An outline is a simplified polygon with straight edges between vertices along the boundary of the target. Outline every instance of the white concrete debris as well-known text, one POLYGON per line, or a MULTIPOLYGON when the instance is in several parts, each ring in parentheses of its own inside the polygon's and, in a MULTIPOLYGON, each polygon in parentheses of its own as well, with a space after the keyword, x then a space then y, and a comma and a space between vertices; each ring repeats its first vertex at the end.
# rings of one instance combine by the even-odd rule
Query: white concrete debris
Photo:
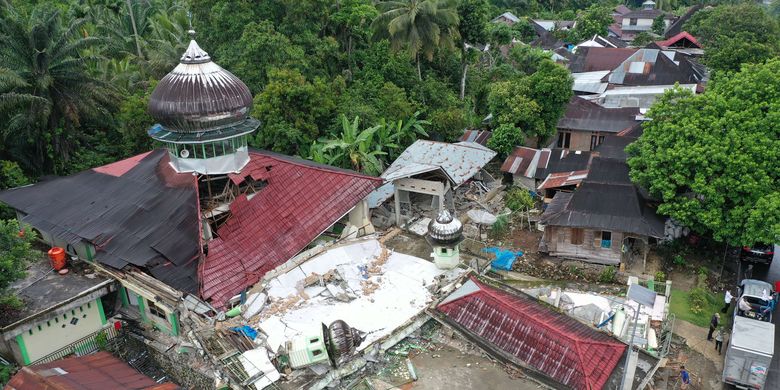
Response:
POLYGON ((259 390, 270 385, 280 379, 280 374, 270 360, 267 351, 263 348, 256 348, 242 353, 239 359, 250 379, 261 372, 264 374, 253 383, 259 390))
POLYGON ((422 312, 432 299, 432 294, 427 287, 433 284, 436 277, 443 275, 450 281, 462 273, 460 269, 441 271, 431 262, 411 256, 389 251, 385 263, 376 261, 383 254, 383 248, 376 239, 360 241, 331 249, 271 280, 267 292, 271 302, 287 300, 294 303, 281 310, 268 310, 260 313, 259 327, 268 337, 267 341, 269 349, 276 352, 284 342, 297 336, 321 329, 321 323, 328 324, 336 320, 343 320, 351 326, 366 333, 366 338, 357 350, 362 350, 388 335, 422 312), (308 286, 300 300, 296 299, 307 276, 314 274, 324 275, 333 270, 345 281, 340 286, 329 283, 315 290, 308 286))

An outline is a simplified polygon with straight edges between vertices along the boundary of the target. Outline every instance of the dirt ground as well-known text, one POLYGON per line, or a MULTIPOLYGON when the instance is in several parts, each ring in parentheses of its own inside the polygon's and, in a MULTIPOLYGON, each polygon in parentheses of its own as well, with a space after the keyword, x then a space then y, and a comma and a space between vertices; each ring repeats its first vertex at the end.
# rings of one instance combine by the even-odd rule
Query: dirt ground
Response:
POLYGON ((438 390, 507 389, 526 390, 537 389, 539 385, 528 379, 513 376, 518 375, 508 373, 503 366, 487 358, 470 354, 465 354, 452 347, 436 344, 442 348, 431 352, 423 353, 411 359, 418 377, 417 381, 410 384, 412 389, 438 390))
POLYGON ((680 388, 680 367, 684 365, 689 372, 691 377, 691 385, 688 390, 722 390, 727 388, 721 381, 721 372, 712 361, 703 355, 695 351, 684 344, 678 343, 673 343, 668 362, 664 368, 659 369, 654 378, 654 383, 652 387, 647 387, 657 390, 675 390, 680 388))

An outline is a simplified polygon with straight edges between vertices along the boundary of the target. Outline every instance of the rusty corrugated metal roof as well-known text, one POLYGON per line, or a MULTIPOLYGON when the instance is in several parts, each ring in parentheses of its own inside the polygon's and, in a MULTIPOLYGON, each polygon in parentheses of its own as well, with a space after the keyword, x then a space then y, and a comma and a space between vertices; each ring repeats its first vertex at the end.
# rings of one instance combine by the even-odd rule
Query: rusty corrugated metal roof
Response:
POLYGON ((5 386, 5 390, 104 390, 115 389, 138 390, 168 390, 181 389, 178 385, 171 383, 160 384, 139 372, 123 361, 106 352, 102 351, 95 354, 68 358, 40 365, 23 367, 5 386))
POLYGON ((471 336, 493 346, 512 358, 516 362, 548 377, 567 388, 578 389, 603 389, 627 348, 625 344, 570 317, 547 308, 529 296, 508 287, 492 286, 472 275, 465 283, 437 305, 436 310, 471 336))
POLYGON ((557 188, 580 184, 588 175, 588 170, 582 170, 578 171, 573 171, 549 174, 537 189, 542 190, 552 188, 557 188))

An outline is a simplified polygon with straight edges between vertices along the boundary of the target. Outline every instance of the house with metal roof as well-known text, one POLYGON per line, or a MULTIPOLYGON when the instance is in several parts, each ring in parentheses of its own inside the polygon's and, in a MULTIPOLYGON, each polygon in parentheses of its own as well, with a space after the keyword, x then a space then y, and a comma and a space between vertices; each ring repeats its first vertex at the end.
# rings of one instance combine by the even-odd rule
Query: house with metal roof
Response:
POLYGON ((21 365, 37 364, 61 357, 69 353, 68 348, 75 343, 80 343, 80 352, 85 353, 97 350, 95 339, 100 333, 107 337, 113 335, 113 324, 107 320, 114 314, 118 287, 114 280, 98 273, 86 264, 70 262, 63 273, 55 271, 48 259, 40 258, 27 264, 26 275, 22 278, 13 282, 8 288, 25 304, 18 310, 6 310, 0 318, 0 355, 16 361, 21 365))
POLYGON ((554 147, 572 150, 589 151, 594 149, 603 142, 607 135, 617 133, 631 127, 637 123, 640 112, 638 108, 607 108, 578 96, 573 96, 570 100, 563 115, 557 123, 557 135, 554 142, 554 147))
POLYGON ((540 250, 553 256, 579 259, 600 264, 620 264, 633 254, 636 248, 644 259, 650 244, 664 237, 664 229, 665 219, 656 214, 655 210, 641 192, 630 180, 628 166, 624 160, 601 157, 595 157, 592 162, 587 176, 573 192, 557 192, 542 215, 540 223, 544 225, 544 234, 540 244, 540 250))
POLYGON ((387 182, 367 197, 369 208, 376 208, 393 196, 396 213, 395 225, 400 226, 413 215, 402 215, 401 209, 410 209, 414 203, 424 203, 437 213, 448 205, 453 208, 452 191, 473 178, 492 180, 482 168, 495 157, 496 153, 490 149, 477 143, 469 142, 448 143, 425 140, 417 140, 411 145, 382 173, 381 178, 387 182))
POLYGON ((632 11, 622 15, 622 19, 621 28, 622 32, 621 39, 628 41, 633 40, 637 33, 651 31, 653 23, 658 17, 663 17, 664 21, 664 29, 668 28, 677 17, 672 14, 656 8, 656 3, 651 0, 646 0, 642 5, 641 9, 632 11))
POLYGON ((34 366, 24 367, 14 375, 5 387, 5 390, 86 390, 127 389, 140 390, 177 390, 182 388, 171 382, 159 383, 107 352, 103 351, 93 354, 68 358, 34 366))
POLYGON ((621 364, 628 348, 623 342, 550 308, 523 292, 491 280, 471 274, 451 293, 433 304, 429 312, 435 319, 456 331, 498 360, 519 367, 532 378, 546 386, 558 389, 609 389, 616 385, 622 375, 621 364))

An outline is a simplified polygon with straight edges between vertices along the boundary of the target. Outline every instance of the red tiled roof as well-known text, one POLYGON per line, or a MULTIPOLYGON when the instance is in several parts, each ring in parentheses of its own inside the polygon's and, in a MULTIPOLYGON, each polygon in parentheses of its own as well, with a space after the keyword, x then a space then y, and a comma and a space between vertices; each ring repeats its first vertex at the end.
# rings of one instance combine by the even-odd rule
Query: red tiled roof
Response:
POLYGON ((299 252, 382 183, 382 179, 366 176, 350 171, 318 165, 305 161, 266 152, 250 151, 250 161, 239 175, 230 175, 231 180, 238 183, 249 175, 255 180, 265 180, 268 184, 250 199, 241 194, 230 206, 231 217, 217 232, 218 237, 209 243, 208 255, 199 270, 202 298, 210 300, 215 307, 221 308, 227 300, 248 286, 258 282, 264 274, 285 262, 299 252))
MULTIPOLYGON (((472 276, 470 280, 478 287, 472 291, 438 305, 437 310, 472 334, 484 340, 528 366, 561 384, 576 389, 603 389, 626 349, 626 345, 567 316, 547 308, 531 298, 520 293, 516 294, 489 286, 472 276)), ((457 289, 452 296, 459 294, 457 289)))
POLYGON ((111 389, 142 390, 172 390, 181 388, 173 383, 158 384, 153 380, 107 352, 99 352, 95 354, 78 357, 73 357, 39 365, 24 367, 13 377, 5 387, 5 390, 102 390, 111 389))
POLYGON ((582 180, 586 178, 588 174, 589 170, 581 170, 579 171, 575 171, 556 173, 549 174, 537 189, 542 190, 550 188, 558 188, 566 186, 575 185, 579 184, 582 180))
POLYGON ((654 42, 659 46, 663 48, 667 48, 676 45, 680 40, 686 39, 697 48, 701 48, 701 46, 697 39, 689 33, 685 31, 679 33, 668 39, 661 41, 654 42))

